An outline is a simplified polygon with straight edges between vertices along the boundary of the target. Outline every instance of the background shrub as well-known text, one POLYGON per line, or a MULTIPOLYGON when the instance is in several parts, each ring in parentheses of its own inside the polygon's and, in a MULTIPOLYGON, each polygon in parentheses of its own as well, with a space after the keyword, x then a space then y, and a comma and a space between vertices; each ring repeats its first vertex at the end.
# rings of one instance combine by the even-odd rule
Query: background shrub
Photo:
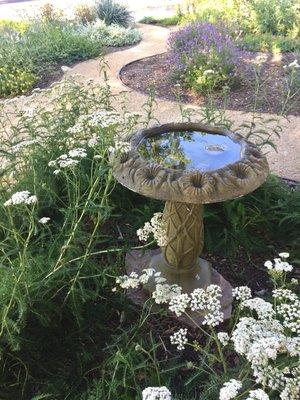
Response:
POLYGON ((0 20, 0 34, 4 32, 9 32, 14 33, 12 32, 17 32, 21 34, 25 32, 28 28, 30 25, 30 23, 25 21, 17 21, 5 19, 1 19, 3 20, 0 20))
POLYGON ((299 12, 300 14, 300 5, 298 0, 249 0, 243 4, 244 9, 246 9, 249 17, 242 20, 242 14, 240 18, 243 27, 254 33, 270 33, 274 35, 282 35, 286 36, 290 34, 295 37, 299 35, 300 29, 299 25, 300 21, 299 12))
POLYGON ((96 3, 96 11, 98 18, 104 21, 108 25, 113 25, 111 24, 119 25, 124 27, 128 27, 133 22, 133 18, 131 12, 127 8, 127 7, 112 0, 102 0, 96 3))
POLYGON ((1 76, 0 97, 27 92, 39 78, 49 75, 56 67, 58 63, 69 64, 78 60, 95 57, 100 54, 103 47, 101 42, 79 32, 74 25, 55 22, 33 22, 23 34, 7 31, 1 33, 0 52, 0 67, 5 74, 1 76))
POLYGON ((291 35, 295 38, 299 33, 299 16, 300 6, 298 0, 220 0, 217 2, 213 0, 193 0, 188 2, 188 12, 183 16, 183 21, 193 21, 198 20, 203 21, 207 21, 215 23, 222 21, 228 25, 252 33, 268 33, 276 35, 291 35))
POLYGON ((205 208, 206 233, 205 238, 205 247, 208 252, 215 252, 219 249, 228 255, 233 256, 237 254, 239 247, 241 247, 249 253, 265 251, 272 246, 275 253, 277 248, 283 248, 289 243, 290 248, 293 249, 295 255, 300 256, 299 249, 299 239, 296 234, 300 228, 300 186, 292 191, 287 185, 275 176, 270 176, 264 184, 252 193, 237 199, 220 203, 207 205, 205 208), (262 241, 262 226, 264 239, 262 241), (223 225, 222 229, 219 228, 223 225))
POLYGON ((86 4, 80 4, 76 6, 74 12, 76 20, 80 23, 86 24, 89 23, 93 22, 96 18, 96 14, 95 7, 92 7, 86 4))
POLYGON ((213 0, 192 0, 187 2, 186 9, 182 17, 182 22, 186 23, 190 22, 199 21, 215 23, 222 21, 227 24, 231 25, 237 22, 239 15, 240 6, 243 1, 221 0, 217 2, 213 0))
POLYGON ((224 84, 233 84, 237 79, 236 71, 238 60, 237 50, 226 28, 220 24, 219 26, 206 22, 191 23, 178 31, 171 34, 168 41, 169 51, 168 61, 170 65, 171 69, 172 78, 181 82, 187 87, 202 91, 214 89, 224 84))
POLYGON ((90 37, 94 40, 102 43, 107 46, 121 46, 135 44, 141 40, 141 33, 136 29, 129 28, 125 28, 119 25, 106 25, 102 20, 98 20, 94 23, 79 28, 80 32, 90 37))
POLYGON ((282 36, 275 36, 269 33, 257 35, 250 33, 246 33, 238 38, 236 43, 239 48, 251 51, 259 51, 275 53, 282 52, 300 52, 300 38, 294 38, 282 36))
POLYGON ((41 20, 44 22, 56 22, 60 21, 64 19, 64 15, 63 11, 56 8, 51 3, 47 3, 40 7, 39 13, 37 17, 37 20, 41 20))
POLYGON ((24 93, 31 89, 37 80, 37 76, 30 70, 22 69, 4 64, 0 69, 0 97, 5 97, 7 96, 16 95, 20 93, 24 93))

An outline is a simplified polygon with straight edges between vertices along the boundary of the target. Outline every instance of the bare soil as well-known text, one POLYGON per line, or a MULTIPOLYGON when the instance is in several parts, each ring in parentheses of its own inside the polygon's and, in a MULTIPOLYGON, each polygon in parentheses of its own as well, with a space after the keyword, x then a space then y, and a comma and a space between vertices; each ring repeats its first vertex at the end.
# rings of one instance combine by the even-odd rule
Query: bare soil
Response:
MULTIPOLYGON (((238 110, 249 112, 255 110, 258 112, 267 112, 277 114, 281 114, 283 100, 287 93, 286 78, 287 74, 283 66, 291 63, 294 59, 293 54, 289 53, 276 54, 257 52, 240 51, 239 74, 241 81, 238 87, 232 88, 228 96, 226 105, 226 109, 238 110), (258 92, 257 99, 255 95, 255 82, 258 75, 254 71, 259 69, 262 86, 258 92)), ((157 95, 159 97, 171 100, 180 100, 187 103, 192 103, 200 106, 205 104, 207 100, 205 96, 193 90, 186 89, 171 81, 170 76, 170 68, 167 62, 167 53, 164 53, 136 61, 125 66, 121 71, 120 76, 123 83, 131 88, 146 93, 150 86, 154 87, 157 95)), ((289 102, 286 114, 300 116, 300 90, 291 102, 289 102)), ((215 92, 213 97, 218 107, 224 106, 224 96, 221 90, 215 92)))

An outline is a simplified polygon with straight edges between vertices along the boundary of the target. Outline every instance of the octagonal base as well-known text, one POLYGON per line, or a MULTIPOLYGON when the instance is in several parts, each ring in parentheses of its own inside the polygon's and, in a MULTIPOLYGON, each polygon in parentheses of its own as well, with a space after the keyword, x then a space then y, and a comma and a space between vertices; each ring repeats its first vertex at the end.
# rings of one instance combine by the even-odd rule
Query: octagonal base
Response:
MULTIPOLYGON (((191 270, 179 275, 175 274, 173 270, 165 265, 160 249, 155 250, 149 250, 145 252, 135 250, 126 254, 126 270, 129 275, 132 272, 141 273, 142 269, 151 267, 161 272, 161 276, 165 277, 168 284, 178 284, 183 288, 183 292, 190 293, 196 288, 205 288, 211 284, 215 284, 221 287, 222 293, 221 304, 224 315, 224 319, 230 318, 232 309, 232 288, 229 282, 224 279, 217 271, 212 268, 209 262, 200 258, 198 264, 191 270)), ((128 296, 134 304, 143 305, 150 296, 149 290, 143 288, 139 289, 132 289, 128 290, 128 296)), ((190 311, 189 314, 195 323, 188 317, 184 315, 177 317, 174 313, 170 313, 170 316, 196 329, 196 324, 201 325, 204 318, 197 313, 190 311)))

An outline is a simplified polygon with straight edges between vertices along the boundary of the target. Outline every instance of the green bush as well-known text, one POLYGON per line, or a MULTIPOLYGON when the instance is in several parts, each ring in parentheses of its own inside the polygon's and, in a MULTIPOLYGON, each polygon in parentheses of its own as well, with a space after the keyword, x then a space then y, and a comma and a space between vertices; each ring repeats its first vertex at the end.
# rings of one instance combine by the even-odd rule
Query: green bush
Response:
POLYGON ((99 20, 94 23, 86 25, 87 26, 80 27, 80 31, 85 37, 86 35, 96 41, 98 41, 107 46, 118 46, 131 45, 136 43, 141 40, 141 33, 136 29, 129 28, 125 28, 119 25, 106 25, 103 21, 99 20))
POLYGON ((181 17, 177 15, 172 16, 162 18, 158 18, 150 16, 142 18, 139 23, 150 24, 165 26, 172 26, 177 25, 180 23, 181 19, 181 17))
POLYGON ((129 27, 131 23, 132 25, 133 19, 132 14, 127 8, 127 7, 112 0, 101 0, 96 3, 96 11, 98 18, 104 21, 108 26, 113 24, 118 25, 125 27, 129 27))
POLYGON ((182 23, 187 23, 195 21, 203 21, 213 23, 217 23, 221 21, 231 25, 237 22, 239 14, 240 3, 239 1, 225 0, 220 0, 217 2, 213 0, 192 0, 187 2, 187 9, 182 18, 182 23))
POLYGON ((299 12, 300 14, 300 6, 298 0, 251 0, 244 4, 249 14, 249 18, 245 19, 243 25, 246 29, 255 33, 270 33, 274 35, 282 35, 286 36, 290 35, 295 36, 299 35, 300 31, 299 25, 300 21, 299 12))
POLYGON ((208 252, 220 251, 234 257, 240 246, 249 253, 254 252, 265 252, 269 251, 271 247, 279 248, 288 248, 294 253, 295 257, 299 257, 299 239, 297 233, 300 228, 300 187, 293 191, 283 182, 274 176, 271 176, 261 187, 252 193, 241 198, 216 204, 207 205, 205 208, 206 231, 205 240, 205 247, 208 252), (262 234, 264 238, 262 241, 262 234), (222 229, 219 228, 223 225, 222 229))
POLYGON ((82 35, 77 28, 69 23, 62 24, 55 22, 48 23, 34 22, 27 29, 23 34, 18 34, 14 31, 0 33, 1 37, 0 48, 0 67, 4 73, 11 71, 9 75, 3 75, 1 79, 0 97, 3 97, 17 94, 27 92, 40 77, 49 74, 58 63, 69 64, 78 60, 95 57, 100 54, 103 46, 102 43, 86 35, 82 35), (17 79, 13 82, 11 75, 17 79))
POLYGON ((300 38, 293 38, 281 36, 275 36, 269 33, 259 34, 261 35, 246 33, 240 37, 237 41, 237 46, 240 48, 251 51, 266 51, 274 53, 283 52, 300 52, 300 38))
POLYGON ((280 35, 293 37, 297 37, 300 32, 299 28, 300 24, 300 8, 298 0, 221 0, 217 2, 213 0, 193 0, 189 2, 188 11, 183 17, 183 22, 187 22, 199 20, 215 23, 223 21, 234 29, 241 29, 247 33, 280 35))
POLYGON ((80 4, 75 7, 75 12, 74 10, 75 17, 78 22, 83 24, 92 23, 96 18, 96 14, 95 7, 92 7, 86 4, 80 4))
POLYGON ((74 22, 63 19, 52 7, 43 9, 42 17, 28 22, 17 23, 6 20, 0 21, 0 67, 1 71, 0 82, 0 98, 28 92, 35 84, 58 68, 59 64, 68 65, 76 61, 95 57, 100 55, 104 46, 121 46, 137 43, 141 38, 140 32, 135 29, 125 28, 119 25, 106 25, 104 21, 90 22, 90 17, 86 16, 81 18, 85 19, 84 23, 74 22))
POLYGON ((29 22, 23 21, 16 21, 7 19, 4 19, 0 20, 0 34, 4 31, 15 31, 22 34, 27 30, 30 25, 29 22))
POLYGON ((0 67, 0 97, 5 97, 13 95, 16 95, 20 93, 25 93, 30 90, 37 80, 37 76, 29 70, 23 69, 16 67, 5 65, 0 67))

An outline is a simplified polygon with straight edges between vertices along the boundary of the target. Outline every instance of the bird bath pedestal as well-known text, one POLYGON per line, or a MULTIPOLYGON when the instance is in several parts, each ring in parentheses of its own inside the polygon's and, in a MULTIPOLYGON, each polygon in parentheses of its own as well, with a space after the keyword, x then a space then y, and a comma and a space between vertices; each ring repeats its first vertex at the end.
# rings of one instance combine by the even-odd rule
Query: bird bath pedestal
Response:
MULTIPOLYGON (((221 304, 225 319, 229 317, 231 312, 232 294, 231 285, 205 260, 200 257, 203 247, 204 236, 203 231, 203 205, 240 197, 258 188, 265 180, 269 172, 267 160, 257 147, 238 134, 222 129, 189 122, 190 123, 172 123, 157 126, 137 132, 131 136, 131 150, 125 153, 115 154, 113 161, 114 176, 121 184, 133 191, 146 196, 165 201, 163 216, 167 237, 167 244, 160 249, 143 252, 134 250, 126 255, 126 271, 141 273, 142 269, 151 267, 160 272, 162 277, 167 279, 167 283, 180 285, 185 293, 190 293, 196 288, 205 288, 211 284, 218 284, 222 290, 221 304)), ((129 292, 130 298, 136 303, 141 304, 149 298, 151 290, 140 289, 129 292)), ((198 323, 202 322, 199 316, 198 323)))

